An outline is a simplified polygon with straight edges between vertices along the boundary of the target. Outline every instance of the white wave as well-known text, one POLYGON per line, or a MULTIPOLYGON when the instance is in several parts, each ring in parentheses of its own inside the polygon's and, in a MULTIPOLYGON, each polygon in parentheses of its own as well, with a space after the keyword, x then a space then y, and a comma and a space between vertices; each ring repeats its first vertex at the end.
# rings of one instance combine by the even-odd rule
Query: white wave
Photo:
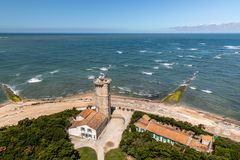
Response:
POLYGON ((90 80, 95 79, 95 76, 93 75, 89 75, 88 78, 90 80))
POLYGON ((161 54, 163 53, 160 51, 156 53, 161 54))
POLYGON ((190 67, 194 66, 191 64, 184 64, 184 66, 190 67))
POLYGON ((156 60, 154 60, 154 62, 159 63, 159 62, 163 62, 165 60, 158 59, 156 60))
POLYGON ((217 55, 213 58, 216 59, 221 59, 222 58, 221 55, 217 55))
POLYGON ((162 65, 167 66, 171 66, 175 64, 174 62, 172 63, 162 63, 162 65))
POLYGON ((22 74, 18 73, 14 75, 17 76, 17 77, 21 75, 22 74))
POLYGON ((182 48, 178 47, 179 48, 175 48, 178 50, 182 50, 182 48))
POLYGON ((238 51, 234 52, 233 54, 238 55, 240 55, 240 52, 236 52, 238 51))
POLYGON ((128 67, 127 63, 126 65, 125 63, 124 67, 128 67))
POLYGON ((38 75, 32 78, 27 81, 29 83, 38 83, 42 81, 43 79, 42 80, 42 75, 38 75))
POLYGON ((153 75, 153 72, 147 72, 143 71, 140 73, 147 75, 153 75))
POLYGON ((55 71, 51 71, 50 74, 54 74, 59 72, 59 70, 53 70, 55 71))
POLYGON ((138 92, 133 92, 133 94, 141 96, 146 96, 151 97, 152 95, 151 94, 146 92, 147 91, 142 91, 138 92))
POLYGON ((200 90, 203 92, 210 94, 213 92, 209 90, 200 90))
POLYGON ((175 64, 176 63, 162 63, 163 66, 169 69, 170 69, 174 68, 171 66, 175 64))
POLYGON ((89 71, 94 70, 92 68, 88 68, 85 70, 89 71))
POLYGON ((15 95, 19 95, 21 90, 17 90, 16 88, 17 87, 13 85, 13 86, 7 84, 3 84, 5 85, 9 88, 11 89, 11 92, 12 90, 15 95))
POLYGON ((190 86, 189 88, 193 90, 196 90, 196 87, 190 86))
POLYGON ((115 51, 119 54, 122 54, 123 52, 119 50, 115 51))
POLYGON ((201 45, 206 45, 206 43, 198 43, 201 45))
POLYGON ((154 66, 153 69, 157 69, 156 70, 160 68, 158 66, 154 66))
POLYGON ((186 57, 193 58, 197 57, 193 55, 188 55, 186 57))
POLYGON ((183 58, 183 56, 182 55, 178 55, 179 58, 183 58))
POLYGON ((131 92, 131 89, 127 87, 116 87, 120 90, 128 92, 131 92))
POLYGON ((141 50, 138 52, 143 53, 148 52, 145 50, 141 50))
POLYGON ((232 49, 237 50, 235 49, 240 49, 240 46, 235 46, 227 45, 223 47, 227 49, 232 49))
POLYGON ((101 67, 100 70, 103 71, 108 71, 108 68, 106 67, 101 67))
POLYGON ((195 51, 199 49, 197 48, 191 48, 188 50, 193 51, 195 51))

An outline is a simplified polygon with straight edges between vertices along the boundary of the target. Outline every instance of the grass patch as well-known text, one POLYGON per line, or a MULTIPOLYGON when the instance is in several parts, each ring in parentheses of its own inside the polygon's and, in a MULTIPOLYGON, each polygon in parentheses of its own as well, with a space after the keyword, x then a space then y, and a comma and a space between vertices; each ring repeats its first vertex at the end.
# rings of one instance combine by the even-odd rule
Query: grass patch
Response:
POLYGON ((187 86, 183 85, 185 86, 181 86, 176 89, 176 90, 164 98, 163 98, 162 102, 167 103, 179 103, 183 95, 186 90, 187 86))
POLYGON ((106 153, 105 156, 105 160, 126 160, 127 158, 127 157, 126 153, 122 152, 121 149, 117 148, 118 149, 113 149, 106 153))
POLYGON ((77 149, 79 153, 80 157, 81 160, 97 160, 97 155, 95 150, 89 147, 85 147, 77 149))

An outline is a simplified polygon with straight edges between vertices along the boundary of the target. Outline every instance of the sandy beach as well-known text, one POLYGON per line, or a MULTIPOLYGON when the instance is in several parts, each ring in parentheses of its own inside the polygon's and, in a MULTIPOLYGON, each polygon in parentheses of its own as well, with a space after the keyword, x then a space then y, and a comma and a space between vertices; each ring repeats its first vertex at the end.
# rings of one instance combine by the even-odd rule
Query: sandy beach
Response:
MULTIPOLYGON (((135 98, 123 96, 116 95, 112 95, 112 106, 117 108, 122 107, 128 108, 141 111, 160 115, 161 116, 171 117, 180 120, 189 122, 195 125, 199 124, 203 124, 206 130, 216 135, 226 137, 236 141, 240 141, 240 122, 232 119, 210 113, 185 106, 177 105, 166 105, 162 103, 141 98, 135 98)), ((36 118, 43 115, 48 115, 66 110, 67 109, 71 109, 74 107, 79 108, 94 104, 94 100, 93 93, 89 92, 84 94, 61 98, 42 100, 25 100, 20 103, 12 103, 8 102, 0 105, 0 127, 17 124, 19 120, 26 118, 36 118)))

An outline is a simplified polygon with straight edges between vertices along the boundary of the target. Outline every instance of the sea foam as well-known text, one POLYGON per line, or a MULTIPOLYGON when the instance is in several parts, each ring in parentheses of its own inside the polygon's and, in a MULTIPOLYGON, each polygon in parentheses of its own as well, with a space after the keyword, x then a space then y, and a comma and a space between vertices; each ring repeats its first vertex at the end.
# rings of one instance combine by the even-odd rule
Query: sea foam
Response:
POLYGON ((191 48, 188 50, 193 51, 195 51, 199 49, 197 48, 191 48))
POLYGON ((171 66, 175 64, 176 63, 162 63, 163 66, 169 69, 170 69, 174 68, 171 66))
POLYGON ((108 71, 108 68, 106 67, 101 67, 100 70, 103 71, 108 71))
POLYGON ((128 92, 131 92, 131 89, 127 87, 116 87, 120 90, 128 92))
POLYGON ((143 53, 147 52, 145 51, 147 50, 141 50, 138 52, 143 53))
POLYGON ((38 75, 32 78, 27 81, 29 83, 38 83, 42 81, 43 79, 42 80, 42 75, 38 75))
POLYGON ((223 47, 227 49, 232 49, 237 50, 235 49, 240 49, 240 46, 235 46, 227 45, 223 47))
POLYGON ((203 92, 210 94, 213 92, 209 90, 200 90, 203 92))
POLYGON ((154 61, 154 62, 159 63, 159 62, 163 62, 165 60, 157 59, 155 60, 154 61))
POLYGON ((119 54, 122 54, 123 52, 119 50, 115 51, 119 54))
POLYGON ((213 58, 216 59, 221 59, 222 58, 221 55, 217 55, 213 58))
POLYGON ((54 74, 59 72, 59 70, 53 70, 55 71, 51 71, 50 74, 54 74))
POLYGON ((95 76, 93 75, 89 75, 88 78, 90 80, 95 79, 95 76))
POLYGON ((196 87, 190 86, 190 89, 195 90, 196 90, 196 87))
POLYGON ((153 75, 153 72, 147 72, 143 71, 140 73, 147 75, 153 75))

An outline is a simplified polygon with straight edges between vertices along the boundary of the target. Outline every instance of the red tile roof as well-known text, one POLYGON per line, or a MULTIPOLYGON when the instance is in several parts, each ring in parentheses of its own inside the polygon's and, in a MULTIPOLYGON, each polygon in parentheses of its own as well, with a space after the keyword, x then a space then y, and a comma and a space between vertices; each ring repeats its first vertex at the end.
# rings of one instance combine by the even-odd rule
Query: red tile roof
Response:
POLYGON ((208 149, 208 146, 201 143, 199 142, 201 141, 193 139, 190 143, 189 146, 199 151, 205 151, 205 153, 208 149))
POLYGON ((158 123, 152 120, 149 123, 148 127, 147 125, 147 130, 158 135, 160 135, 166 138, 170 139, 174 141, 182 144, 187 145, 187 143, 190 137, 189 135, 179 131, 177 131, 168 127, 158 123))
POLYGON ((212 141, 213 139, 213 137, 209 135, 202 135, 201 138, 202 140, 207 141, 212 141))
POLYGON ((70 127, 70 128, 74 128, 84 125, 86 125, 96 130, 100 127, 102 123, 106 122, 107 118, 107 116, 99 112, 93 111, 95 110, 87 109, 83 111, 79 114, 79 115, 83 117, 85 119, 78 121, 74 121, 70 127))

